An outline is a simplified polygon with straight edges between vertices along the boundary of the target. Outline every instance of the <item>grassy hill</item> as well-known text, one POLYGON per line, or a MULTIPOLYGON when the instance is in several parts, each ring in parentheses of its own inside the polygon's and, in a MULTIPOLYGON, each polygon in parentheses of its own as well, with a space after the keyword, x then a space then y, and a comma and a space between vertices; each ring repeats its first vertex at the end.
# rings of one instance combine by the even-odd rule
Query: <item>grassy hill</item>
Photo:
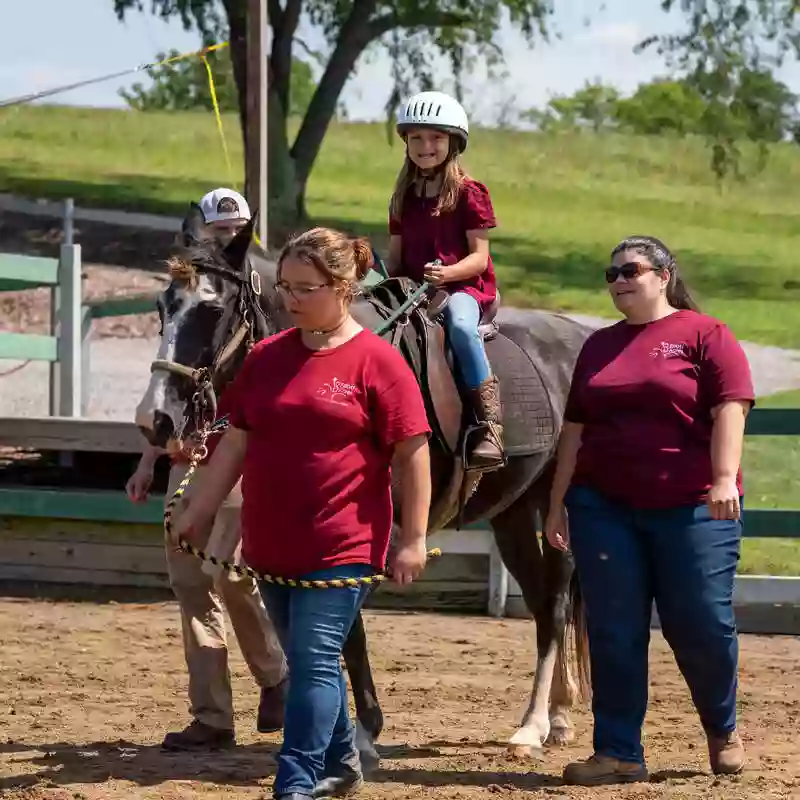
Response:
MULTIPOLYGON (((612 246, 631 232, 657 235, 675 250, 705 309, 728 322, 738 336, 759 342, 800 348, 800 324, 790 314, 800 300, 797 254, 800 250, 800 148, 791 144, 774 147, 765 169, 745 182, 718 187, 708 167, 708 152, 702 141, 587 134, 543 135, 509 131, 475 130, 467 153, 466 168, 490 187, 500 223, 493 240, 493 250, 506 302, 609 316, 615 316, 600 273, 612 246)), ((0 112, 0 191, 50 198, 73 196, 79 204, 181 214, 190 198, 197 198, 211 186, 231 182, 214 119, 207 113, 139 114, 126 111, 24 106, 0 112)), ((385 239, 387 201, 403 154, 398 140, 389 148, 383 125, 338 124, 331 127, 308 189, 308 209, 315 220, 371 235, 379 246, 385 239)), ((235 117, 224 119, 236 182, 241 172, 241 142, 235 117)))
MULTIPOLYGON (((717 187, 708 167, 708 153, 702 142, 639 137, 579 135, 544 136, 517 132, 476 130, 465 161, 469 170, 491 188, 500 224, 492 243, 505 300, 519 304, 614 316, 600 273, 612 246, 632 232, 656 234, 678 252, 687 275, 708 310, 728 322, 740 338, 800 348, 800 325, 795 316, 800 294, 797 260, 800 246, 800 147, 774 147, 765 169, 746 183, 717 187)), ((23 107, 0 112, 0 190, 36 197, 74 197, 79 204, 176 214, 214 185, 236 183, 229 175, 214 120, 209 114, 137 114, 121 111, 23 107)), ((390 148, 381 125, 342 124, 331 127, 308 189, 308 207, 315 220, 371 235, 378 245, 385 240, 387 200, 403 153, 398 141, 390 148)), ((800 509, 800 442, 788 437, 757 437, 746 440, 744 463, 748 507, 800 509)), ((789 540, 746 540, 740 572, 800 575, 800 543, 789 540)), ((224 124, 236 176, 240 175, 241 147, 236 118, 227 117, 224 124)), ((761 400, 760 405, 800 406, 800 391, 761 400)))

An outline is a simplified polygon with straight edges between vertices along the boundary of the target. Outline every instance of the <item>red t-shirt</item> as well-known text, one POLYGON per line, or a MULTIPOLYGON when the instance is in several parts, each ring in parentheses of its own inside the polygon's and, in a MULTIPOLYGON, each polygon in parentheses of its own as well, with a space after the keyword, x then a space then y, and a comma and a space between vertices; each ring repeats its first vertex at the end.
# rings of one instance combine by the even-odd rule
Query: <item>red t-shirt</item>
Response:
MULTIPOLYGON (((420 283, 424 282, 424 264, 440 259, 443 265, 450 266, 467 257, 470 253, 466 232, 471 230, 495 228, 497 223, 488 190, 483 184, 468 178, 462 186, 457 206, 453 211, 434 216, 433 212, 438 198, 418 196, 413 186, 409 188, 404 200, 402 216, 400 220, 389 217, 389 234, 402 236, 402 274, 420 283)), ((484 312, 496 297, 496 280, 492 259, 489 255, 487 267, 481 274, 462 281, 444 284, 443 288, 451 293, 461 291, 474 296, 484 312)))
MULTIPOLYGON (((683 310, 642 326, 622 322, 597 330, 587 339, 578 358, 565 411, 565 419, 585 426, 572 483, 588 485, 614 499, 638 508, 664 508, 703 503, 712 484, 711 441, 712 426, 711 409, 724 401, 755 401, 749 362, 739 344, 725 324, 704 314, 683 310)), ((741 469, 737 476, 737 486, 742 493, 741 469)))
POLYGON ((317 570, 352 563, 370 564, 378 571, 385 565, 393 514, 390 464, 395 444, 430 431, 421 392, 411 369, 397 349, 367 329, 336 348, 314 352, 303 344, 298 329, 293 328, 259 342, 248 355, 228 394, 232 425, 249 433, 242 478, 242 516, 243 558, 256 570, 294 578, 317 570))

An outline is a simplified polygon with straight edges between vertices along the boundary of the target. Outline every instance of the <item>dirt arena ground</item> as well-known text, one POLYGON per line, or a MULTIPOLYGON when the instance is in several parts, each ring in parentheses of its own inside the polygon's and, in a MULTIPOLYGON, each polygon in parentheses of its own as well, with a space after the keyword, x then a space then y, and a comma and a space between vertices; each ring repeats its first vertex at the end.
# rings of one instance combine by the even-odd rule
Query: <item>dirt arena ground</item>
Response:
MULTIPOLYGON (((527 621, 394 612, 368 612, 367 626, 387 723, 381 746, 383 765, 359 795, 368 799, 509 797, 610 798, 761 798, 800 798, 800 686, 797 681, 800 641, 791 638, 745 637, 742 643, 742 730, 751 761, 740 778, 715 780, 707 773, 703 738, 679 675, 659 634, 654 635, 650 714, 646 724, 651 782, 628 787, 587 790, 562 786, 559 774, 566 760, 590 754, 590 718, 584 709, 577 712, 577 741, 567 748, 546 751, 545 761, 520 763, 507 756, 501 742, 510 734, 526 700, 531 680, 533 625, 527 621)), ((240 747, 226 754, 191 756, 161 753, 159 744, 164 732, 186 722, 185 678, 176 608, 172 603, 78 603, 6 598, 0 600, 0 796, 9 800, 148 800, 270 798, 277 735, 260 736, 253 731, 257 694, 235 644, 232 656, 240 747)))

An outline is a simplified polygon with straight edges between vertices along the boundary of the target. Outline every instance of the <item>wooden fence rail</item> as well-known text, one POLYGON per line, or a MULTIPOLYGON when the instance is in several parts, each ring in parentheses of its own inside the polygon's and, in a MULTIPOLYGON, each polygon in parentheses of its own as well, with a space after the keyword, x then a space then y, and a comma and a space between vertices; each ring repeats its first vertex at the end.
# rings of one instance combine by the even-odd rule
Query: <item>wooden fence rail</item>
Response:
MULTIPOLYGON (((72 242, 69 202, 65 216, 65 241, 58 260, 0 253, 0 291, 14 291, 42 287, 50 288, 52 312, 50 335, 0 332, 0 359, 48 361, 51 365, 51 416, 43 419, 0 419, 0 445, 66 452, 138 453, 144 441, 132 423, 84 418, 89 396, 89 335, 92 319, 153 312, 156 295, 83 301, 81 279, 81 248, 72 242)), ((46 575, 70 575, 80 583, 82 572, 66 539, 83 543, 85 525, 107 527, 112 537, 135 540, 132 532, 146 525, 156 538, 151 544, 157 548, 163 501, 156 497, 141 506, 130 503, 123 492, 3 486, 0 491, 0 535, 5 531, 16 542, 19 535, 29 537, 29 524, 58 527, 56 534, 39 533, 43 538, 18 566, 0 558, 0 578, 46 575), (50 573, 52 558, 74 564, 50 573), (77 526, 75 535, 62 527, 77 526)), ((482 523, 461 531, 444 530, 445 551, 455 558, 454 567, 433 567, 435 592, 444 591, 441 586, 458 584, 466 575, 474 593, 476 585, 475 557, 488 560, 488 612, 499 617, 507 612, 509 596, 520 592, 509 576, 482 523), (436 571, 442 569, 450 576, 445 580, 436 571)), ((744 535, 751 538, 800 538, 800 509, 744 509, 744 535)), ((746 436, 800 436, 800 409, 755 409, 747 419, 746 436)), ((145 579, 132 566, 130 570, 97 570, 97 581, 138 585, 145 579)), ((20 559, 19 544, 0 542, 0 556, 7 550, 20 559)), ((89 549, 112 547, 97 534, 90 538, 89 549)), ((160 586, 165 580, 164 576, 153 578, 160 586)), ((376 272, 367 282, 380 279, 376 272)))

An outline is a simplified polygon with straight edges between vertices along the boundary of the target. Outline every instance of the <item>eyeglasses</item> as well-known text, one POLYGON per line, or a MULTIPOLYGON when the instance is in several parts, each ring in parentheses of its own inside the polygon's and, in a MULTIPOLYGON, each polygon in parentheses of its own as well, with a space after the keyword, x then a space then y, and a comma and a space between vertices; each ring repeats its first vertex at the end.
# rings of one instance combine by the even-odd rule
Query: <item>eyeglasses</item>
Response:
POLYGON ((290 295, 299 301, 301 301, 308 298, 321 289, 331 286, 330 283, 321 284, 312 286, 292 287, 288 284, 284 282, 278 282, 274 284, 274 289, 278 292, 285 295, 290 295))
POLYGON ((661 268, 643 264, 640 262, 629 262, 619 266, 615 265, 609 266, 605 271, 605 275, 606 281, 610 284, 615 282, 620 275, 625 279, 628 280, 638 277, 648 271, 660 271, 661 268))

